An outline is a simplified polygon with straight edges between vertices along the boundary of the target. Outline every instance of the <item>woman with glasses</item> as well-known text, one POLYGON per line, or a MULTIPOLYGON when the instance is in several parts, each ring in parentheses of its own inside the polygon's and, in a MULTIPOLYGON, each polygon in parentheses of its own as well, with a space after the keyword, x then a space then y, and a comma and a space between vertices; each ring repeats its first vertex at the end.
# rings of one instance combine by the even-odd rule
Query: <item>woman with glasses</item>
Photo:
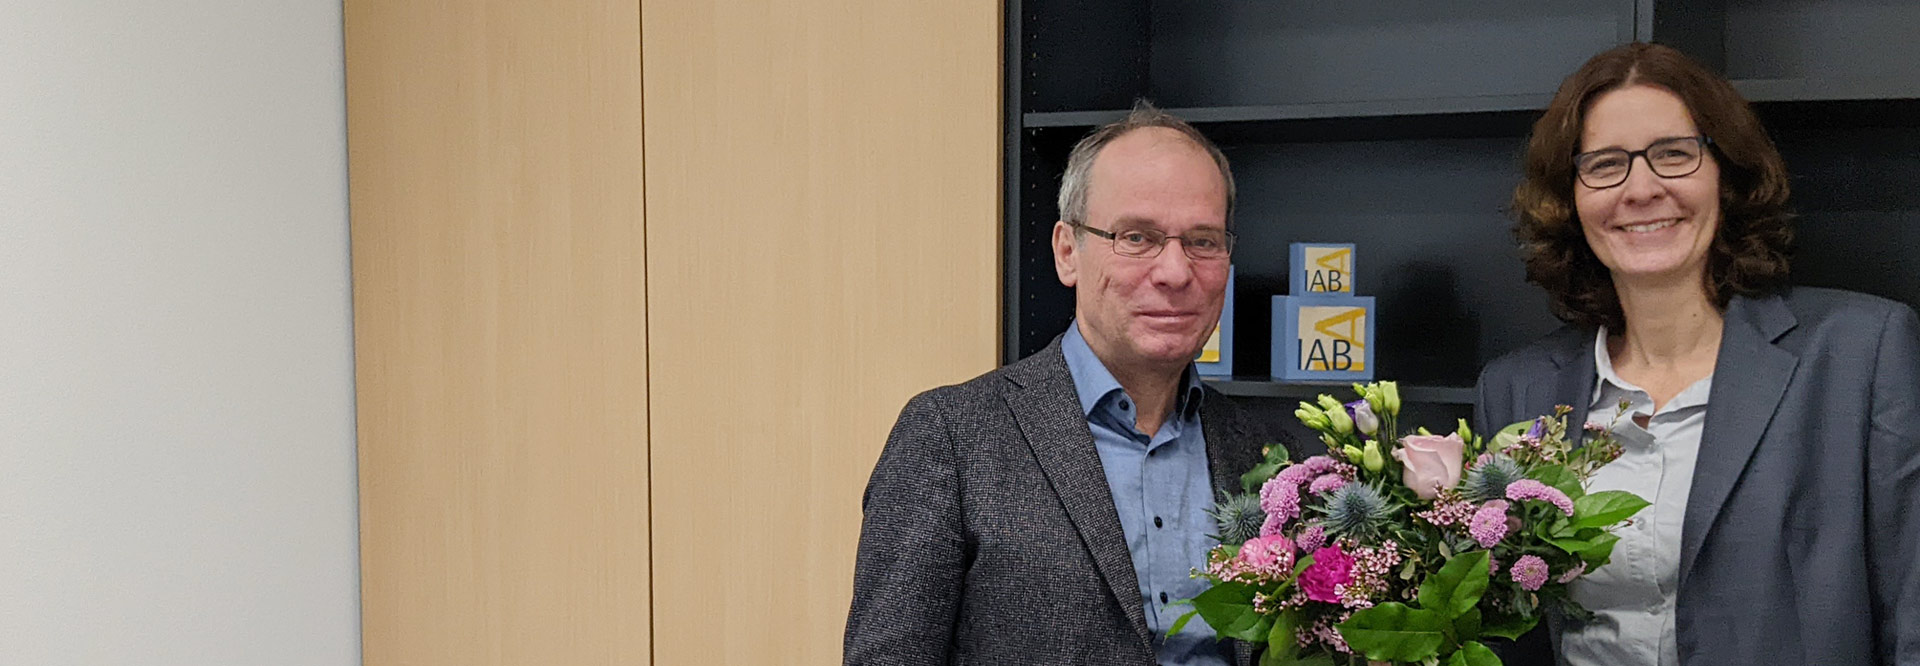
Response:
POLYGON ((1909 306, 1857 293, 1789 286, 1788 178, 1780 156, 1748 105, 1726 81, 1667 46, 1631 44, 1597 55, 1567 79, 1534 127, 1513 205, 1528 280, 1545 288, 1564 329, 1490 364, 1479 378, 1477 416, 1482 428, 1496 428, 1568 405, 1575 419, 1611 429, 1623 446, 1622 457, 1598 471, 1587 490, 1628 490, 1652 502, 1619 532, 1609 563, 1570 584, 1570 595, 1591 614, 1554 613, 1507 655, 1507 664, 1702 666, 1710 664, 1920 664, 1920 323, 1909 306))

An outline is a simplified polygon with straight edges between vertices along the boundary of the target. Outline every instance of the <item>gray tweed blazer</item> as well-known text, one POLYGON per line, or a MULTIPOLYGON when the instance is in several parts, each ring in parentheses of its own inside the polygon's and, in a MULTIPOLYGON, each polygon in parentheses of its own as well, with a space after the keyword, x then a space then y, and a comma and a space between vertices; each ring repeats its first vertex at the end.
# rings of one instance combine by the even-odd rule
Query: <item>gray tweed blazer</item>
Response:
MULTIPOLYGON (((1133 568, 1114 504, 1058 338, 1041 352, 960 385, 939 388, 917 395, 906 405, 890 435, 866 489, 863 527, 856 559, 853 599, 845 635, 844 656, 846 665, 1046 664, 1153 665, 1155 654, 1133 568)), ((1238 477, 1259 461, 1266 434, 1240 405, 1209 387, 1200 409, 1214 488, 1238 491, 1238 477)), ((1249 648, 1235 641, 1233 661, 1250 664, 1249 648)))

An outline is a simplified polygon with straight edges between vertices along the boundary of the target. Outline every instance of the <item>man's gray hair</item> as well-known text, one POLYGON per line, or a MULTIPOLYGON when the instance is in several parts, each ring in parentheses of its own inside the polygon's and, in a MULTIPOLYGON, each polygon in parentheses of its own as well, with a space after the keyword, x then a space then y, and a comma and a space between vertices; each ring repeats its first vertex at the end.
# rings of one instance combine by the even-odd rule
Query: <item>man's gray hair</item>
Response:
POLYGON ((1086 212, 1092 165, 1097 155, 1107 144, 1134 130, 1149 128, 1165 128, 1179 132, 1207 153, 1217 166, 1225 186, 1226 200, 1226 223, 1231 227, 1236 198, 1235 184, 1227 159, 1217 146, 1187 122, 1140 99, 1124 119, 1098 128, 1076 144, 1070 153, 1057 200, 1061 220, 1086 224, 1086 212))

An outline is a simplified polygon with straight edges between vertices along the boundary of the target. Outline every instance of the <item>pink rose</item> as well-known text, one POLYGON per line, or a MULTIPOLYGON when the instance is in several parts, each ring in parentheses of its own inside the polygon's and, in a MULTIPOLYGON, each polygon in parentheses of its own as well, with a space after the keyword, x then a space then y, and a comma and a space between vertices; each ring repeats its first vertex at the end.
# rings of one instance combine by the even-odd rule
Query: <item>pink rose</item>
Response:
POLYGON ((1255 538, 1246 542, 1235 556, 1239 563, 1248 569, 1270 579, 1281 579, 1291 574, 1295 555, 1293 542, 1283 535, 1274 534, 1255 538))
POLYGON ((1410 435, 1403 438, 1401 447, 1394 450, 1392 455, 1403 464, 1403 483, 1412 490, 1422 499, 1430 500, 1435 498, 1440 490, 1454 487, 1461 480, 1464 444, 1456 432, 1445 437, 1433 435, 1410 435))

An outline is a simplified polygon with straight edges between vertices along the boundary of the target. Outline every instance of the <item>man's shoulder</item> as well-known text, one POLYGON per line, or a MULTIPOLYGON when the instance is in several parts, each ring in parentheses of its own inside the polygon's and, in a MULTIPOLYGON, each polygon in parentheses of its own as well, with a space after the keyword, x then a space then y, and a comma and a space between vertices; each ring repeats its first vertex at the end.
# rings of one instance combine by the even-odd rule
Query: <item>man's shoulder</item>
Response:
POLYGON ((910 400, 901 417, 936 413, 945 415, 960 414, 986 409, 998 409, 1009 393, 1043 379, 1065 377, 1069 387, 1071 382, 1064 359, 1056 343, 1034 354, 1002 367, 992 370, 960 383, 942 386, 921 392, 910 400))

